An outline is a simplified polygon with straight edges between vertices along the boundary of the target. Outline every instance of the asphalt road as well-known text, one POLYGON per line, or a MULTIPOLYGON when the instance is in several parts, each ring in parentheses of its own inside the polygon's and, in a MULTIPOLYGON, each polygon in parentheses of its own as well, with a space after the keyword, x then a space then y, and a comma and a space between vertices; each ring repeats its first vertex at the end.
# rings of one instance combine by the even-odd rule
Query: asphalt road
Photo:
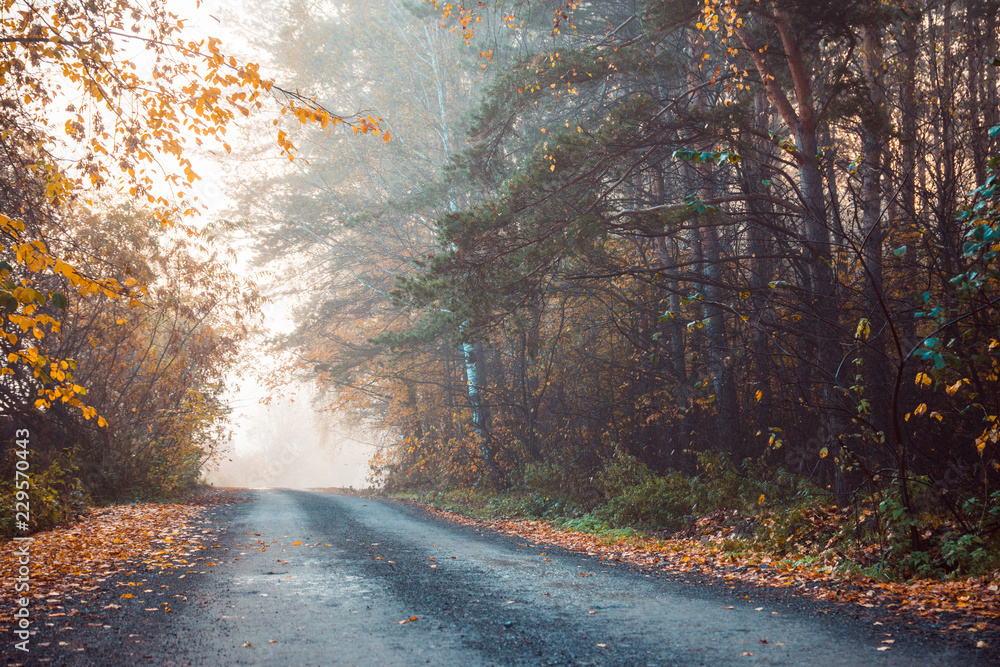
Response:
POLYGON ((29 664, 100 665, 641 665, 960 665, 995 664, 967 642, 948 641, 890 624, 876 625, 871 618, 854 618, 819 604, 765 591, 736 589, 656 574, 451 523, 431 516, 412 505, 317 492, 271 490, 252 492, 254 500, 213 510, 221 539, 195 574, 166 573, 143 576, 142 595, 115 611, 100 608, 118 597, 119 587, 81 614, 71 632, 48 626, 37 639, 29 664), (150 612, 165 601, 173 613, 150 612))

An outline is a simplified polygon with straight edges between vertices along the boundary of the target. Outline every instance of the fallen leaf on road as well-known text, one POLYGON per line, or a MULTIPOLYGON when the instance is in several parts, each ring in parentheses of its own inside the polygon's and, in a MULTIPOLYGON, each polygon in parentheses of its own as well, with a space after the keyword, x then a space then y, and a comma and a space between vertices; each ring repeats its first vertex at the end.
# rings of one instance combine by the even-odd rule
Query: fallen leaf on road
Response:
POLYGON ((723 607, 723 609, 727 610, 731 610, 735 608, 732 606, 725 606, 727 607, 723 607))
POLYGON ((121 598, 126 599, 131 599, 135 596, 129 593, 127 593, 122 595, 121 594, 121 598))
POLYGON ((876 649, 874 650, 881 651, 886 651, 890 650, 890 647, 888 646, 879 646, 881 647, 876 647, 876 649))
POLYGON ((277 640, 275 639, 271 639, 270 638, 269 643, 277 643, 277 640))
POLYGON ((248 641, 244 641, 243 643, 243 647, 252 648, 252 644, 248 641))

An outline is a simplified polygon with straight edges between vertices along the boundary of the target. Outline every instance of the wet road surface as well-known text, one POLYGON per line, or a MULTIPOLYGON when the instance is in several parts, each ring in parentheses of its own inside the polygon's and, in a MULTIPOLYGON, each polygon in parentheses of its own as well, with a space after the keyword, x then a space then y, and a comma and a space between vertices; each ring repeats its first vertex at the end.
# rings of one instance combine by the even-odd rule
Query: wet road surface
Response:
POLYGON ((85 623, 33 654, 30 663, 80 665, 638 665, 990 665, 992 660, 966 643, 944 640, 827 611, 831 608, 783 594, 711 587, 610 564, 580 554, 449 523, 411 505, 320 492, 269 490, 250 492, 254 500, 212 510, 220 545, 207 551, 214 565, 179 579, 179 572, 144 576, 145 600, 114 611, 84 610, 85 623), (172 613, 145 612, 163 601, 172 605, 172 613))

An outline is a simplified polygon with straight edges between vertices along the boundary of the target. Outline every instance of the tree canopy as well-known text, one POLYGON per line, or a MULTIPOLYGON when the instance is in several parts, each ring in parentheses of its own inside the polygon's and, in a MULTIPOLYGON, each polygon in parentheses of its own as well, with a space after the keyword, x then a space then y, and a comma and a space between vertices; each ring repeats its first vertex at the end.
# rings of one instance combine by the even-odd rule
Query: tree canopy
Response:
POLYGON ((304 89, 337 88, 378 108, 397 141, 345 158, 340 140, 311 139, 311 164, 255 182, 281 194, 242 213, 273 231, 269 246, 312 253, 318 290, 304 310, 301 327, 289 340, 338 406, 348 405, 395 435, 378 464, 391 484, 430 488, 469 485, 530 487, 540 469, 580 492, 585 508, 601 491, 586 480, 624 456, 658 474, 707 475, 705 465, 730 466, 736 476, 761 475, 778 489, 795 475, 837 504, 901 509, 888 520, 913 549, 964 535, 995 536, 997 496, 997 300, 993 260, 998 125, 997 8, 993 2, 673 2, 538 2, 329 4, 321 21, 295 5, 276 10, 299 39, 272 47, 304 89), (930 513, 949 527, 930 534, 920 518, 930 513), (302 43, 320 47, 324 61, 302 56, 302 43), (376 85, 402 74, 401 85, 376 85))

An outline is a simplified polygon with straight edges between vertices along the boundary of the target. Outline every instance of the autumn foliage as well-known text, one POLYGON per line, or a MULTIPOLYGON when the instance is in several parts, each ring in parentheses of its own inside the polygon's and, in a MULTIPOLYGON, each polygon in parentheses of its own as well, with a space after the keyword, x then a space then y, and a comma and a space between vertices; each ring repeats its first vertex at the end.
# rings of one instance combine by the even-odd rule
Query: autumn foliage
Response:
MULTIPOLYGON (((345 124, 358 132, 381 132, 377 117, 341 116, 261 75, 260 66, 225 54, 217 37, 189 39, 183 19, 158 0, 143 4, 122 0, 97 3, 4 1, 0 10, 0 268, 0 395, 2 430, 8 443, 17 428, 31 431, 32 470, 41 486, 32 491, 39 527, 69 515, 90 497, 103 500, 174 495, 194 483, 204 462, 227 436, 223 379, 238 361, 239 347, 255 326, 259 301, 254 286, 232 273, 233 258, 195 217, 200 209, 192 151, 200 149, 222 155, 233 150, 225 135, 239 122, 261 121, 263 110, 327 128, 345 124)), ((4 499, 13 481, 14 449, 5 445, 2 463, 4 499)), ((272 149, 294 160, 295 146, 272 126, 272 149)))

